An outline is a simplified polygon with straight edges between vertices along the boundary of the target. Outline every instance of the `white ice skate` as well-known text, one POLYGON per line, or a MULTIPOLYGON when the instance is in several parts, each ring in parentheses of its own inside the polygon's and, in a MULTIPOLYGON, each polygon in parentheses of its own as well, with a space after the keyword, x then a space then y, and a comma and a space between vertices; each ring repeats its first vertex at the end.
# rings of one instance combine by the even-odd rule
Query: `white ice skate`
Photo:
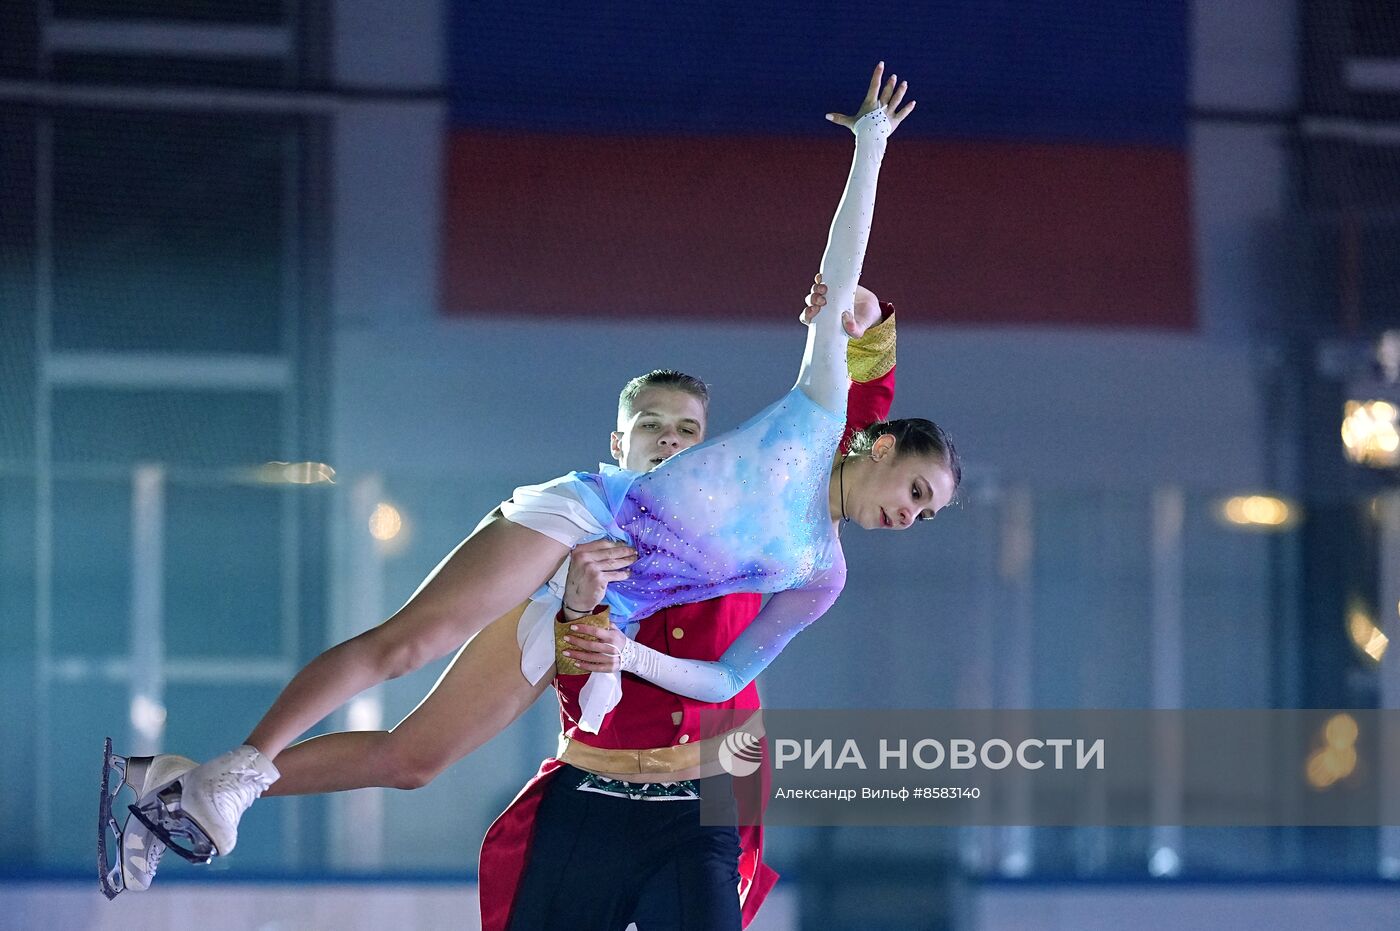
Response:
POLYGON ((207 862, 215 855, 226 856, 236 845, 238 823, 243 813, 280 775, 272 762, 251 746, 243 745, 186 772, 158 791, 141 805, 130 807, 134 816, 179 855, 194 862, 207 862), (176 841, 176 836, 193 841, 188 848, 176 841))
POLYGON ((104 765, 99 811, 98 840, 98 870, 101 889, 109 901, 125 890, 143 891, 149 888, 166 847, 165 843, 134 815, 129 815, 120 828, 112 812, 112 803, 124 787, 130 787, 136 795, 138 806, 197 765, 193 760, 169 754, 146 757, 120 757, 113 754, 109 737, 104 744, 104 765), (108 841, 115 841, 115 862, 108 862, 108 841))

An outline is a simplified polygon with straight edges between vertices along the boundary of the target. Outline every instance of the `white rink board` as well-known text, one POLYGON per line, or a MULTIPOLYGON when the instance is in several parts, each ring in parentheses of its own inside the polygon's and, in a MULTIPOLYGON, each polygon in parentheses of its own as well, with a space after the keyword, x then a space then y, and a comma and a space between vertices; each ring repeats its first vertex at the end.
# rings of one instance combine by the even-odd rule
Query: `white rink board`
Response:
POLYGON ((1400 884, 1390 887, 1380 884, 1169 884, 1146 883, 1122 885, 985 886, 971 895, 971 927, 977 931, 1120 931, 1130 928, 1142 931, 1320 931, 1327 928, 1349 931, 1392 931, 1400 926, 1400 884))
MULTIPOLYGON (((109 903, 102 896, 93 882, 55 881, 0 882, 0 929, 7 931, 189 931, 384 931, 390 929, 480 931, 476 886, 472 884, 407 883, 399 884, 318 883, 174 882, 163 888, 158 884, 145 894, 125 893, 109 903)), ((796 931, 796 903, 788 889, 772 893, 749 931, 796 931)))

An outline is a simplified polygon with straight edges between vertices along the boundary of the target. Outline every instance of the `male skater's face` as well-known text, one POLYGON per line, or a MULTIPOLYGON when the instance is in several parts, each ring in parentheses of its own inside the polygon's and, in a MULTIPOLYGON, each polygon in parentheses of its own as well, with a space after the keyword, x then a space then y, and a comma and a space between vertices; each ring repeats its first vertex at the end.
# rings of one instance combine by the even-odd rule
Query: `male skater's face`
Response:
POLYGON ((706 427, 706 410, 702 400, 689 392, 667 387, 653 387, 642 391, 634 398, 630 418, 619 417, 618 429, 611 434, 611 452, 622 468, 637 471, 649 471, 676 453, 703 441, 706 427))

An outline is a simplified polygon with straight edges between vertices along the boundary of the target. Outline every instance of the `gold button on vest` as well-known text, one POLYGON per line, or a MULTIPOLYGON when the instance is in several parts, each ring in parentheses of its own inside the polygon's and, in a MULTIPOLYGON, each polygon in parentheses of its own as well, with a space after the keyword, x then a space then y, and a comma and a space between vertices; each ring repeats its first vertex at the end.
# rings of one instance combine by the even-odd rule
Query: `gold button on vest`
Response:
POLYGON ((673 638, 677 639, 681 639, 684 635, 684 631, 681 627, 673 628, 672 633, 673 638))

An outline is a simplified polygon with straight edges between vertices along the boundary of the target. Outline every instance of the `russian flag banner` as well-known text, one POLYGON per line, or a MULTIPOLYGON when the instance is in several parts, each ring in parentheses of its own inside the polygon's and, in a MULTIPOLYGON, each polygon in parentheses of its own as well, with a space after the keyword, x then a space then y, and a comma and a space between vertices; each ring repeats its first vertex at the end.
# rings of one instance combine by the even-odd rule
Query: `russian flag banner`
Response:
POLYGON ((881 293, 896 297, 906 321, 1192 328, 1195 323, 1186 138, 1186 7, 1184 1, 938 2, 888 15, 852 3, 673 5, 619 2, 591 8, 459 1, 454 8, 442 295, 443 313, 720 319, 793 304, 817 266, 851 153, 847 131, 821 119, 828 110, 852 112, 876 60, 909 81, 919 108, 891 142, 864 275, 881 293))

